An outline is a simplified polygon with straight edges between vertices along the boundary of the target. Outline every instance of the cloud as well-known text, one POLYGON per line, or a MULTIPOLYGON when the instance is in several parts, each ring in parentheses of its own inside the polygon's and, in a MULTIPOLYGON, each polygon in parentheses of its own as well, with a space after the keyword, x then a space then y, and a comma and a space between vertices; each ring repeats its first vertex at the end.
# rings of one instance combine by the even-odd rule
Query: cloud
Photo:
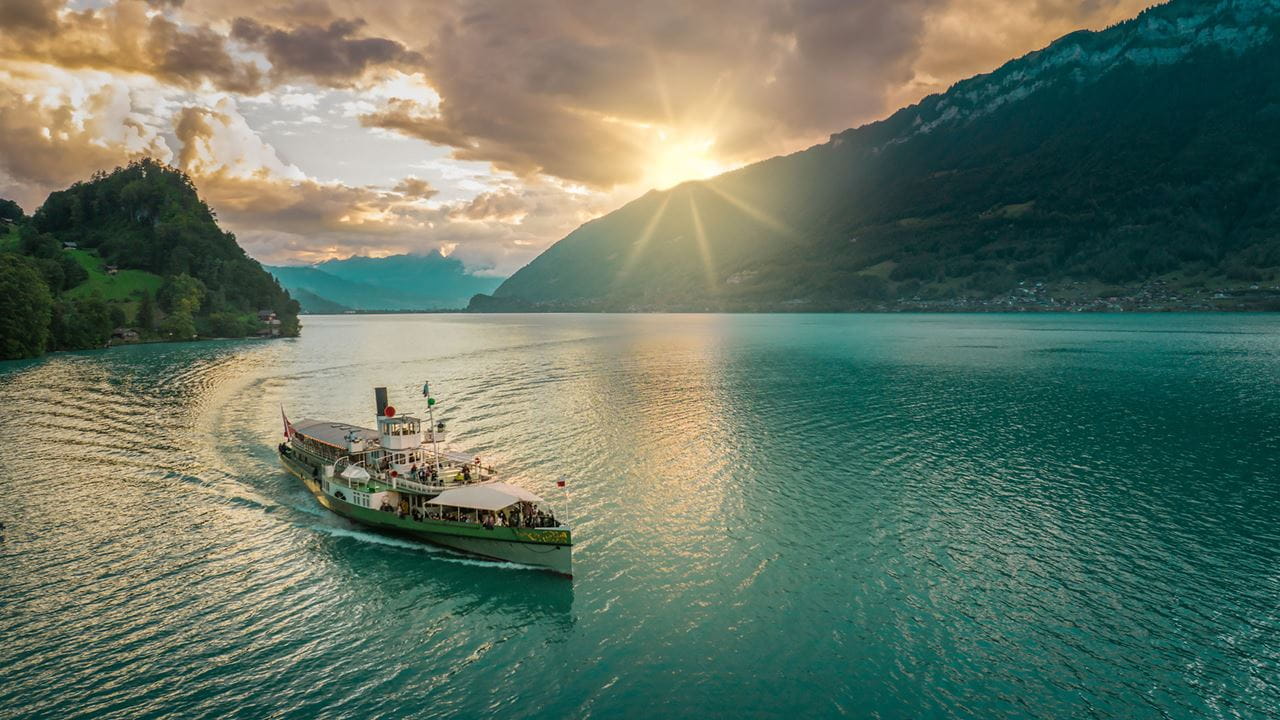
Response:
POLYGON ((316 93, 298 92, 288 92, 281 95, 278 100, 280 105, 286 107, 294 107, 302 109, 311 110, 315 108, 321 99, 320 95, 316 93))
POLYGON ((176 86, 192 88, 206 82, 225 90, 236 92, 258 92, 263 82, 262 72, 254 63, 233 57, 223 37, 206 25, 185 27, 136 0, 122 0, 101 10, 67 11, 58 12, 55 6, 36 0, 11 0, 0 6, 0 23, 7 31, 0 34, 0 57, 13 61, 41 62, 67 69, 89 69, 145 74, 176 86))
POLYGON ((520 219, 526 214, 527 210, 525 199, 518 192, 508 189, 497 191, 485 192, 478 195, 470 201, 453 207, 450 212, 450 217, 474 220, 497 220, 508 221, 520 219))
POLYGON ((393 191, 407 198, 411 198, 417 200, 427 200, 437 195, 439 191, 433 187, 427 181, 411 176, 405 178, 393 188, 393 191))
POLYGON ((236 17, 231 26, 231 36, 252 47, 262 50, 270 62, 273 76, 288 79, 302 77, 333 86, 351 85, 374 66, 387 65, 409 68, 422 64, 423 56, 409 50, 399 42, 379 37, 355 37, 367 23, 362 19, 335 19, 326 26, 303 24, 285 30, 263 24, 249 17, 236 17))
POLYGON ((275 149, 250 127, 231 98, 223 97, 210 106, 183 106, 176 115, 175 134, 181 146, 176 163, 193 178, 203 197, 251 255, 267 263, 314 262, 335 257, 429 251, 447 247, 470 268, 506 275, 532 259, 546 244, 546 238, 556 238, 617 203, 617 198, 576 198, 557 181, 538 179, 516 185, 505 185, 466 200, 443 204, 427 204, 439 191, 424 179, 407 175, 389 188, 319 181, 281 158, 275 149))
POLYGON ((499 3, 465 2, 438 26, 426 52, 426 76, 441 98, 435 107, 397 99, 362 117, 363 123, 453 148, 455 158, 487 161, 523 176, 539 172, 600 188, 643 181, 665 135, 714 135, 716 151, 735 164, 814 140, 882 110, 886 92, 909 79, 924 28, 923 13, 938 0, 899 0, 697 3, 658 0, 646 3, 546 2, 535 12, 505 12, 499 3))
POLYGON ((0 5, 0 26, 12 32, 33 30, 40 31, 47 31, 56 27, 58 3, 51 0, 8 0, 0 5))
MULTIPOLYGON (((362 123, 451 148, 457 159, 487 161, 523 176, 542 173, 599 188, 656 181, 665 173, 653 163, 704 137, 714 140, 707 157, 729 167, 814 144, 830 134, 873 119, 974 72, 992 69, 1006 58, 1037 48, 1061 33, 1082 25, 1102 26, 1132 14, 1150 0, 1037 0, 1025 3, 1000 0, 798 0, 782 3, 761 0, 705 1, 652 0, 644 3, 552 1, 538 3, 536 12, 512 12, 504 3, 477 0, 446 5, 427 32, 425 76, 440 98, 436 104, 394 99, 362 115, 362 123)), ((394 34, 395 19, 379 18, 376 31, 394 34)))
POLYGON ((270 177, 285 180, 302 180, 306 178, 304 173, 294 165, 284 162, 273 147, 264 141, 238 112, 234 100, 226 96, 211 107, 184 107, 176 117, 174 132, 182 146, 178 164, 181 169, 194 177, 209 177, 226 176, 248 178, 270 177))
POLYGON ((245 177, 221 173, 197 179, 202 195, 250 254, 268 264, 312 263, 336 257, 426 252, 447 248, 471 270, 506 276, 531 260, 545 246, 547 237, 560 237, 605 209, 601 199, 577 199, 555 184, 539 183, 493 197, 434 207, 424 205, 398 185, 394 191, 307 180, 290 182, 267 176, 245 177), (507 212, 518 208, 518 219, 507 212), (500 210, 497 214, 482 211, 487 208, 500 210))
MULTIPOLYGON (((0 4, 0 57, 49 63, 66 68, 87 68, 147 74, 171 84, 193 89, 206 81, 218 89, 245 94, 257 94, 271 85, 300 78, 335 87, 355 86, 368 71, 378 67, 410 70, 423 64, 423 57, 396 40, 360 35, 366 24, 363 19, 334 18, 325 25, 302 23, 284 30, 249 17, 217 18, 211 23, 182 22, 184 3, 180 0, 119 0, 100 9, 65 10, 51 0, 7 0, 0 4), (239 49, 238 44, 261 52, 269 64, 261 66, 239 49), (230 26, 230 33, 219 33, 213 25, 230 26)), ((302 18, 328 13, 299 3, 302 18)))
POLYGON ((517 6, 494 0, 347 0, 332 7, 323 0, 265 4, 255 0, 119 0, 97 9, 73 10, 51 0, 0 0, 0 194, 37 208, 47 192, 145 154, 182 166, 252 255, 269 262, 308 261, 356 253, 379 254, 449 248, 472 267, 509 272, 580 224, 647 189, 805 147, 1028 51, 1080 26, 1101 27, 1138 12, 1150 0, 736 0, 617 2, 602 0, 548 0, 517 6), (324 181, 315 178, 315 156, 333 144, 358 137, 362 151, 395 136, 399 146, 348 177, 331 162, 324 181))
POLYGON ((15 64, 0 72, 0 169, 10 180, 0 187, 0 196, 12 198, 31 209, 38 207, 50 191, 84 179, 96 171, 107 170, 147 155, 168 162, 173 155, 164 137, 147 116, 134 111, 135 89, 122 80, 102 72, 68 72, 41 66, 15 64))

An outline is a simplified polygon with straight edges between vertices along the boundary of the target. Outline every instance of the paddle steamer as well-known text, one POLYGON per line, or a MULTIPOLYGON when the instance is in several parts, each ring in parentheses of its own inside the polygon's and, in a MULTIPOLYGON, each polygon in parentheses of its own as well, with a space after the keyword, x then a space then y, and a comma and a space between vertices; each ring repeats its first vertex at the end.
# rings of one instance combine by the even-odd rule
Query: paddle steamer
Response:
POLYGON ((436 423, 428 386, 424 386, 429 416, 426 425, 417 417, 399 414, 388 404, 386 388, 375 388, 376 429, 307 418, 292 424, 282 410, 285 439, 277 448, 284 467, 299 478, 324 508, 362 525, 407 536, 484 557, 544 567, 561 574, 571 575, 572 530, 554 516, 540 496, 500 479, 494 468, 466 455, 440 450, 445 423, 436 423))

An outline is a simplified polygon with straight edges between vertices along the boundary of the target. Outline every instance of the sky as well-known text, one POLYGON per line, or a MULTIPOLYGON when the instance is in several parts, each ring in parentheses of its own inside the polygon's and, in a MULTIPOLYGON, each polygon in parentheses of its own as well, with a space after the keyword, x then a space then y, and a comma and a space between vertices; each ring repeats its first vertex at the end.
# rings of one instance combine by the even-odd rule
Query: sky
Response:
POLYGON ((507 276, 584 222, 643 194, 827 141, 830 134, 870 122, 1080 28, 1100 29, 1139 13, 1151 0, 506 0, 115 0, 0 0, 0 194, 33 212, 53 190, 148 155, 181 168, 249 254, 266 264, 306 264, 354 255, 444 252, 481 275, 507 276))

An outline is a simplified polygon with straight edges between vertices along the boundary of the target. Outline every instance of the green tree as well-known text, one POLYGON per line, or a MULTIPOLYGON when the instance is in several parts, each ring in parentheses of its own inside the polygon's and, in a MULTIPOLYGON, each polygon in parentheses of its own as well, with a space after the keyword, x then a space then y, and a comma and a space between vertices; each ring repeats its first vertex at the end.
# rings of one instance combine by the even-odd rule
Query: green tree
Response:
POLYGON ((197 312, 206 295, 206 289, 203 283, 189 275, 182 273, 168 278, 159 291, 158 298, 161 308, 170 313, 184 312, 192 316, 197 312))
POLYGON ((189 340, 197 337, 196 329, 192 315, 188 313, 178 312, 172 312, 162 321, 159 329, 166 338, 174 340, 189 340))
POLYGON ((52 305, 51 295, 38 270, 30 260, 10 253, 0 254, 0 359, 13 359, 37 356, 44 352, 48 340, 52 305))
POLYGON ((41 273, 46 284, 52 293, 56 295, 65 289, 65 284, 66 278, 62 265, 56 257, 54 258, 36 258, 35 262, 41 273))
POLYGON ((195 338, 197 334, 194 317, 204 299, 206 292, 204 284, 198 280, 184 273, 169 278, 161 288, 159 295, 159 303, 168 311, 168 315, 162 323, 160 329, 166 337, 176 340, 185 340, 195 338))
POLYGON ((149 331, 155 327, 155 313, 154 302, 150 291, 144 290, 134 320, 134 324, 143 331, 149 331))
POLYGON ((256 331, 258 325, 256 318, 229 312, 216 312, 208 315, 202 324, 198 325, 198 329, 202 335, 211 337, 230 338, 244 337, 256 331))
POLYGON ((98 348, 105 346, 109 339, 113 328, 109 304, 100 297, 94 296, 89 298, 75 299, 63 299, 54 303, 50 329, 53 349, 72 350, 98 348))
POLYGON ((7 220, 11 222, 16 223, 24 219, 25 215, 21 207, 15 202, 11 200, 0 198, 0 220, 7 220))
POLYGON ((40 232, 30 225, 22 225, 19 230, 19 251, 24 255, 31 257, 54 260, 59 257, 62 247, 60 242, 52 234, 40 232))
POLYGON ((63 276, 63 289, 70 289, 76 287, 87 280, 89 276, 88 271, 70 255, 63 253, 59 258, 63 276))

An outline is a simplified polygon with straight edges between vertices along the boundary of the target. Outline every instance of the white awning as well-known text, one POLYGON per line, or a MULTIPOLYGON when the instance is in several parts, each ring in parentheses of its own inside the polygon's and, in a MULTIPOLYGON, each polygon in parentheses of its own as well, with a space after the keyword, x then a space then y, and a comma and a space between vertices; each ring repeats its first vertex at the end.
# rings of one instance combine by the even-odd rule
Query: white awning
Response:
POLYGON ((532 502, 542 502, 543 498, 521 487, 502 482, 496 482, 492 483, 487 483, 482 487, 487 487, 494 488, 511 495, 521 500, 532 502))
POLYGON ((363 468, 356 465, 348 465, 340 474, 344 479, 360 481, 370 479, 370 474, 363 468))
MULTIPOLYGON (((447 490, 427 502, 437 505, 484 510, 499 510, 510 506, 526 498, 508 491, 507 488, 519 489, 500 483, 494 483, 447 490)), ((521 493, 536 498, 532 493, 521 493)))

